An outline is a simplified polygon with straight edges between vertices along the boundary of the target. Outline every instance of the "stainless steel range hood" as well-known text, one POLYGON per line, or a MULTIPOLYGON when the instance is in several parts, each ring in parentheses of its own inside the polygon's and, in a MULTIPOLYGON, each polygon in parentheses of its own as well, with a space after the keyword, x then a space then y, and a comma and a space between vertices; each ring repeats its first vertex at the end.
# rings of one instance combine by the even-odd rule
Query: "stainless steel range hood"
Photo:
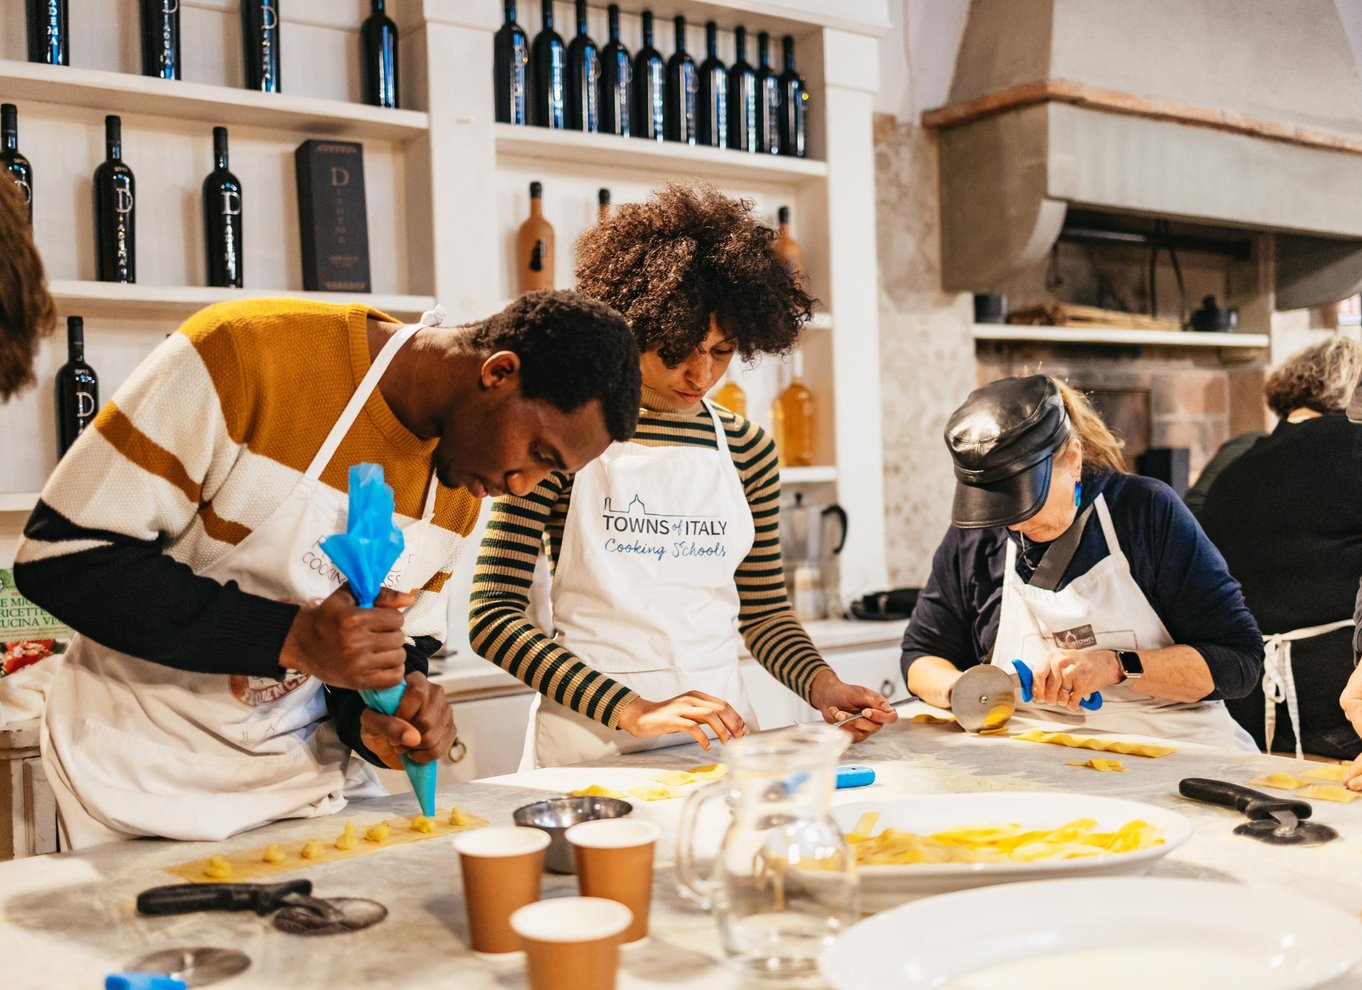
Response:
POLYGON ((1362 287, 1362 83, 1333 0, 973 0, 948 105, 924 114, 923 124, 939 132, 944 287, 956 291, 983 291, 1042 260, 1059 236, 1072 206, 1092 212, 1162 218, 1274 234, 1276 309, 1334 303, 1362 287))

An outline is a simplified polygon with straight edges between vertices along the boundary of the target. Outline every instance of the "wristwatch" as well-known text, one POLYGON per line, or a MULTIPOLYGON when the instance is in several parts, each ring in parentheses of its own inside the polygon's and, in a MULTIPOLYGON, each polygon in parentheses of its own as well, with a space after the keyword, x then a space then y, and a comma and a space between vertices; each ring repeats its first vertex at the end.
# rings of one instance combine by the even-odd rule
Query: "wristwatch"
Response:
POLYGON ((1136 679, 1141 677, 1144 673, 1142 661, 1140 656, 1136 651, 1119 650, 1115 651, 1118 663, 1123 673, 1123 679, 1136 679))

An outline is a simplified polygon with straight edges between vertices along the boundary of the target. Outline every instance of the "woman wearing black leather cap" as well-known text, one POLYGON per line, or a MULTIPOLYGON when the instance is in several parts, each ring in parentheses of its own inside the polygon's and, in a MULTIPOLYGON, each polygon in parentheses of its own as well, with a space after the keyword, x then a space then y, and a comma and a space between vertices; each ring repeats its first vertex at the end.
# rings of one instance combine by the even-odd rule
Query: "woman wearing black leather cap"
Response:
POLYGON ((1120 446, 1082 395, 1051 378, 1040 375, 996 381, 973 392, 947 423, 946 436, 957 478, 951 527, 934 557, 931 577, 916 606, 903 642, 902 666, 909 690, 927 703, 949 709, 952 690, 965 668, 990 661, 1011 671, 1014 657, 1034 672, 1035 701, 1018 706, 1017 716, 1084 729, 1144 735, 1253 750, 1252 738, 1228 715, 1222 698, 1247 695, 1261 675, 1264 642, 1226 563, 1174 492, 1161 482, 1125 473, 1120 446), (1079 701, 1099 691, 1105 703, 1096 711, 1081 710, 1079 701))

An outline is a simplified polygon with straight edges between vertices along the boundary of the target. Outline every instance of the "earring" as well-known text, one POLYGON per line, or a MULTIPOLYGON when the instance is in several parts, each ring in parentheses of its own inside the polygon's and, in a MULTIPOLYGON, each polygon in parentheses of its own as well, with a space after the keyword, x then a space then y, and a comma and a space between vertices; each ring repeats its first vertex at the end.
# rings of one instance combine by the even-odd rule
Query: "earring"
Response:
POLYGON ((1074 497, 1074 506, 1077 507, 1081 504, 1082 486, 1081 480, 1075 482, 1074 497))

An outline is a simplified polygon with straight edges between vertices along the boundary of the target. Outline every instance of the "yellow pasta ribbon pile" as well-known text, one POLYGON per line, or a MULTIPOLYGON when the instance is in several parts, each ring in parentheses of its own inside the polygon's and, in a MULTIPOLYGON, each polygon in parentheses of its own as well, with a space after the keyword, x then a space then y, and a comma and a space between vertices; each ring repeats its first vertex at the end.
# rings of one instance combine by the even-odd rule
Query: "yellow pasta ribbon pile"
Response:
POLYGON ((1161 757, 1175 752, 1175 748, 1159 745, 1138 743, 1100 738, 1077 736, 1064 732, 1055 733, 1034 729, 1017 734, 1011 738, 1017 740, 1058 745, 1104 752, 1153 758, 1161 757))
POLYGON ((1095 819, 1081 818, 1052 829, 1027 829, 1018 824, 967 826, 924 835, 887 828, 876 835, 872 834, 879 818, 878 813, 870 812, 862 816, 852 833, 846 836, 859 866, 953 863, 1029 862, 1072 859, 1131 852, 1150 848, 1164 843, 1162 830, 1142 820, 1131 820, 1112 832, 1098 832, 1095 819))

